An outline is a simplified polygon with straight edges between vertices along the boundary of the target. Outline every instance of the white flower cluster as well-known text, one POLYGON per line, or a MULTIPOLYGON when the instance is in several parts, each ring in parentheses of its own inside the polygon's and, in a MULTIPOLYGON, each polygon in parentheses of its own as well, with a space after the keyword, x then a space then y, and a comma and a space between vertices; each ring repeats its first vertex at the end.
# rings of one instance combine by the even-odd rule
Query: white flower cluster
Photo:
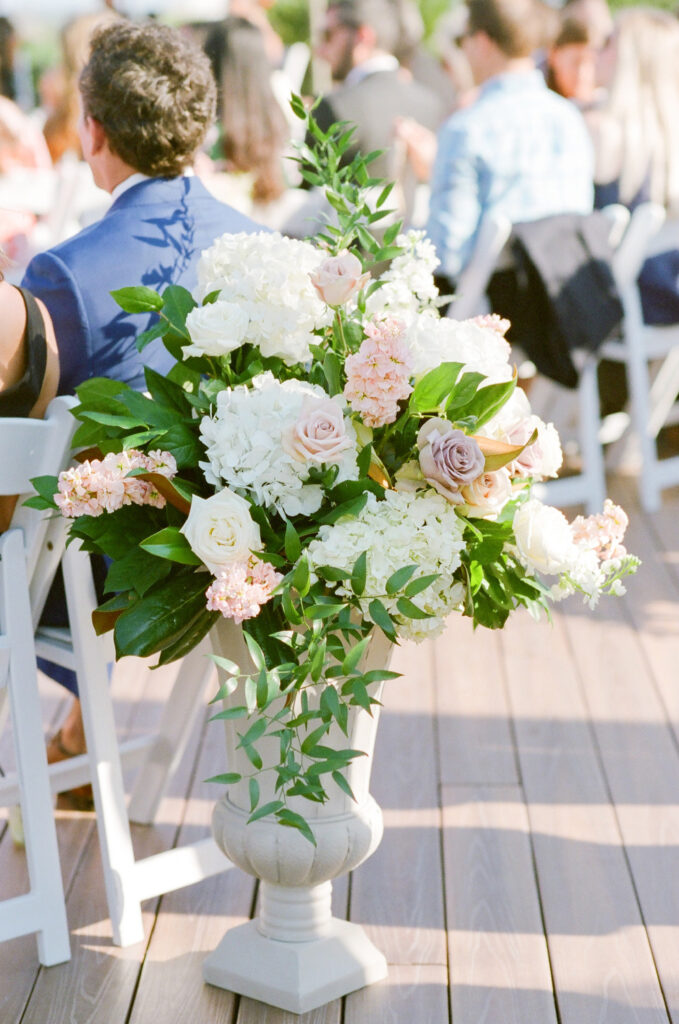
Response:
POLYGON ((255 503, 268 508, 274 507, 287 516, 312 514, 320 507, 323 495, 321 485, 306 482, 311 467, 319 465, 318 438, 308 434, 318 433, 318 426, 310 412, 316 404, 323 415, 321 442, 328 446, 328 429, 334 432, 333 456, 326 461, 338 465, 337 482, 358 477, 356 436, 351 420, 343 415, 344 399, 338 396, 331 399, 321 387, 297 380, 279 381, 269 372, 254 377, 249 386, 243 385, 219 392, 215 416, 202 418, 200 432, 209 462, 199 464, 208 482, 218 487, 223 485, 249 493, 255 503), (337 413, 333 419, 324 414, 329 402, 337 413), (311 421, 311 426, 299 437, 298 425, 311 421))
POLYGON ((284 237, 276 232, 224 234, 202 253, 198 265, 198 301, 215 291, 220 293, 216 303, 199 307, 186 318, 192 344, 183 347, 184 355, 223 355, 246 342, 256 345, 265 357, 278 357, 290 365, 307 362, 311 357, 309 346, 315 341, 314 329, 328 324, 331 313, 314 288, 309 275, 319 267, 326 255, 309 243, 284 237))
POLYGON ((459 362, 464 364, 465 370, 482 373, 492 383, 510 380, 512 375, 509 344, 500 333, 489 327, 480 325, 473 320, 459 321, 439 317, 438 312, 424 310, 407 325, 405 340, 413 355, 415 377, 420 376, 445 362, 459 362))
POLYGON ((438 291, 433 279, 433 273, 440 262, 436 254, 434 246, 426 237, 424 231, 412 230, 397 236, 395 244, 406 250, 393 260, 385 273, 381 275, 382 286, 370 295, 366 303, 367 312, 374 316, 387 313, 407 319, 414 314, 426 308, 435 308, 438 291))
MULTIPOLYGON (((442 632, 447 615, 462 601, 464 587, 452 577, 460 564, 460 553, 463 548, 463 526, 452 505, 432 490, 411 494, 388 491, 381 502, 371 492, 365 507, 357 517, 346 518, 333 525, 321 527, 318 539, 311 542, 307 552, 312 566, 331 565, 341 569, 350 569, 363 551, 368 551, 366 587, 360 601, 364 617, 369 620, 369 604, 375 598, 379 598, 392 616, 402 638, 420 641, 442 632), (439 578, 416 597, 413 602, 434 617, 427 619, 414 619, 403 615, 397 608, 398 595, 386 596, 386 581, 398 569, 410 563, 420 567, 414 577, 440 572, 439 578)), ((348 585, 339 583, 336 592, 345 597, 352 593, 348 585)))
POLYGON ((628 522, 623 511, 607 500, 603 514, 569 522, 559 509, 542 504, 538 499, 530 499, 518 508, 513 523, 518 557, 531 574, 560 577, 550 589, 551 599, 558 601, 580 591, 589 606, 594 607, 603 592, 622 594, 624 590, 620 577, 626 575, 639 561, 628 554, 619 542, 628 522), (604 536, 605 543, 601 543, 597 535, 604 536))

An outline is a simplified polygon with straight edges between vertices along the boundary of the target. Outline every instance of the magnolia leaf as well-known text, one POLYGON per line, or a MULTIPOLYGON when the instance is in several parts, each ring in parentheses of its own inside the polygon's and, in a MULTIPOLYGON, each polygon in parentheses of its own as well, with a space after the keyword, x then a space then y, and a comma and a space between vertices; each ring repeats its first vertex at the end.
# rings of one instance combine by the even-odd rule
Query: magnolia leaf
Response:
POLYGON ((201 565, 201 560, 194 553, 185 537, 177 527, 168 527, 148 537, 140 543, 140 547, 156 557, 187 565, 201 565))
POLYGON ((181 512, 188 516, 190 509, 190 502, 181 494, 170 480, 162 474, 151 472, 138 474, 138 478, 149 482, 153 484, 155 488, 167 501, 181 512))
POLYGON ((112 298, 125 312, 134 314, 138 313, 159 312, 163 307, 163 298, 152 289, 144 286, 135 286, 122 288, 110 292, 112 298))
POLYGON ((526 443, 521 445, 513 445, 490 438, 474 435, 473 439, 477 442, 485 458, 484 472, 492 472, 506 465, 518 457, 525 449, 536 441, 538 437, 538 431, 536 427, 526 443))

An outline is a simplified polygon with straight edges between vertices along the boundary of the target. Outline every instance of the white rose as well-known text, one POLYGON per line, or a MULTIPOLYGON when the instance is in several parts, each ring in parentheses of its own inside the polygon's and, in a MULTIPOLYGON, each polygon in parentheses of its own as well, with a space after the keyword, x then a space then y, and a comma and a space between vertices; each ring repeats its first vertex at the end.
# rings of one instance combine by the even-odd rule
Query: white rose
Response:
POLYGON ((260 550, 262 546, 259 527, 251 517, 249 503, 235 492, 227 488, 206 499, 193 495, 189 515, 181 530, 187 539, 192 550, 215 576, 234 562, 247 560, 252 550, 260 550))
POLYGON ((283 436, 281 440, 283 449, 299 461, 316 463, 317 465, 338 463, 342 458, 343 453, 354 447, 354 440, 347 436, 343 410, 337 402, 330 398, 318 400, 306 399, 297 421, 283 436))
POLYGON ((521 560, 531 570, 541 573, 556 575, 569 570, 578 562, 579 554, 578 549, 574 542, 570 525, 564 515, 554 507, 543 505, 538 499, 530 499, 518 509, 513 519, 513 529, 521 560))
POLYGON ((249 319, 247 312, 237 303, 216 300, 216 302, 194 308, 186 317, 186 326, 191 338, 191 344, 181 347, 184 357, 205 355, 212 356, 223 356, 238 348, 243 343, 248 329, 249 319))

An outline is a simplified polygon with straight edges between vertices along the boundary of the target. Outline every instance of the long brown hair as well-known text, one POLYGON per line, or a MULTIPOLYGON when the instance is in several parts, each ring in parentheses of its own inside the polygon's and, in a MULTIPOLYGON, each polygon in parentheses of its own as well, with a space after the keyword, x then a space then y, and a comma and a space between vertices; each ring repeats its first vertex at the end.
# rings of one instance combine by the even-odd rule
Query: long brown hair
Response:
POLYGON ((276 198, 284 192, 285 184, 280 157, 288 136, 285 118, 271 87, 271 68, 266 53, 262 33, 255 25, 241 17, 232 16, 226 18, 211 34, 206 43, 206 50, 211 59, 218 86, 218 105, 221 121, 223 154, 229 169, 254 173, 253 200, 265 202, 276 198))

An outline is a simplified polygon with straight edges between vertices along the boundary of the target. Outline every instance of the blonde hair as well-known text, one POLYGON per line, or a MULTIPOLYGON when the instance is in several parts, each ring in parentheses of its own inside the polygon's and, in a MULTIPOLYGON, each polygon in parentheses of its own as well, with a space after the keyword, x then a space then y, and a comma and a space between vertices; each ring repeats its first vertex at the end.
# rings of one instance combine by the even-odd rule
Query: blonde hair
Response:
POLYGON ((679 22, 667 12, 650 8, 639 7, 623 10, 616 19, 617 52, 615 66, 607 100, 602 111, 603 119, 610 119, 617 125, 620 197, 622 202, 630 202, 648 180, 650 187, 650 197, 675 214, 679 213, 679 22))

